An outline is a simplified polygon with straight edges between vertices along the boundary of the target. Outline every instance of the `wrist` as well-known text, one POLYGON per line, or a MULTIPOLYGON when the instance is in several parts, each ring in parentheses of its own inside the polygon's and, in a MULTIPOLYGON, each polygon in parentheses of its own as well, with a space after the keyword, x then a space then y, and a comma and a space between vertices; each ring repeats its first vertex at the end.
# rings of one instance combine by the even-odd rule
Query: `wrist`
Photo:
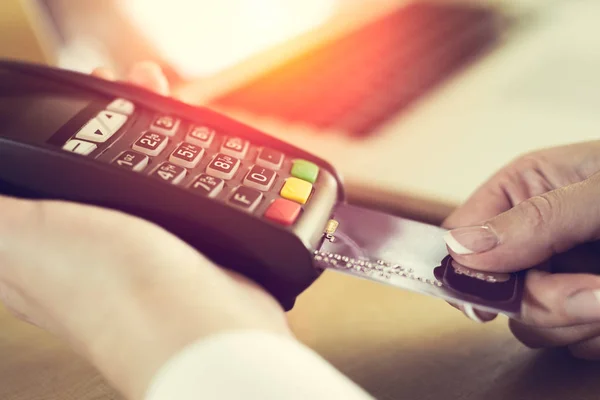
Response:
POLYGON ((195 284, 201 277, 195 276, 176 284, 166 282, 155 287, 126 292, 117 301, 115 296, 111 312, 102 329, 89 333, 83 347, 84 353, 113 386, 130 399, 142 399, 155 374, 171 358, 190 344, 219 333, 251 329, 291 336, 284 314, 275 301, 260 289, 248 293, 248 288, 241 287, 220 270, 215 268, 217 273, 212 277, 203 277, 216 284, 209 286, 195 284))

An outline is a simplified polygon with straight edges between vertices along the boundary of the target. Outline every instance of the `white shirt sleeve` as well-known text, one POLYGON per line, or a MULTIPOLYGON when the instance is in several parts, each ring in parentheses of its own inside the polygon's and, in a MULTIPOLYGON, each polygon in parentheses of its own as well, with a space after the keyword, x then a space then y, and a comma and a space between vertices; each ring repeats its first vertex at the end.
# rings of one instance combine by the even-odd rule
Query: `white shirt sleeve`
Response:
POLYGON ((217 335, 192 344, 168 361, 155 376, 147 394, 146 400, 258 399, 263 400, 294 400, 319 399, 372 400, 373 398, 311 350, 293 339, 278 335, 253 331, 251 332, 234 332, 217 335))

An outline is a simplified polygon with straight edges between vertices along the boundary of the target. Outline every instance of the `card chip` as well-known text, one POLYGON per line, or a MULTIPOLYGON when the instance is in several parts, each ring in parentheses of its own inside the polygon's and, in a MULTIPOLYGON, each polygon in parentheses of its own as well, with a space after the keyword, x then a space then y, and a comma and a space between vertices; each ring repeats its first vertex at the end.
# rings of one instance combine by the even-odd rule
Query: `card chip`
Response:
POLYGON ((332 219, 330 220, 329 220, 326 226, 325 233, 325 237, 329 240, 333 242, 335 238, 334 239, 334 235, 339 225, 339 222, 333 219, 332 219))

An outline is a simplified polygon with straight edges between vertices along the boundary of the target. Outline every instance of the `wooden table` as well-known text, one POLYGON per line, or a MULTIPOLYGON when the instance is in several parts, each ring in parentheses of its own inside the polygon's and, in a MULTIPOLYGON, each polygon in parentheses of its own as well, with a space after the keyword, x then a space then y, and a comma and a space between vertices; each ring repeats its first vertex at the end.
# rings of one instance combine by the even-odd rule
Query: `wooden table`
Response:
MULTIPOLYGON (((300 298, 298 305, 290 314, 291 323, 301 339, 379 399, 444 400, 484 399, 489 400, 514 400, 595 399, 600 396, 600 364, 574 360, 564 350, 532 351, 521 346, 510 334, 503 319, 487 325, 472 323, 441 301, 333 273, 327 273, 300 298)), ((37 329, 15 321, 5 311, 0 311, 0 400, 72 400, 121 399, 89 365, 55 340, 37 329)))

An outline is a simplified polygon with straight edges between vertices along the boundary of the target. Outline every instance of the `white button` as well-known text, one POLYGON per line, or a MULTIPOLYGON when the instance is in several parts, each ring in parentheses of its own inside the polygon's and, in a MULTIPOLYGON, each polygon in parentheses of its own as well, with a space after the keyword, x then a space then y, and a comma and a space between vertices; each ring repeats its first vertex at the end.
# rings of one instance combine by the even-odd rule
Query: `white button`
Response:
POLYGON ((112 103, 108 105, 107 110, 115 112, 126 115, 130 115, 134 113, 135 107, 133 103, 127 100, 119 98, 120 99, 115 99, 112 103))
POLYGON ((120 154, 113 162, 120 167, 132 170, 137 172, 141 171, 146 168, 149 162, 149 156, 141 154, 129 150, 120 154))
POLYGON ((151 132, 147 132, 139 138, 133 145, 132 148, 137 151, 146 154, 150 156, 158 156, 166 147, 169 141, 167 137, 163 135, 151 132))
POLYGON ((113 133, 115 133, 124 125, 127 120, 127 117, 121 114, 109 111, 101 111, 97 116, 98 120, 107 128, 113 133))
POLYGON ((215 158, 211 161, 207 167, 206 172, 210 175, 219 178, 227 180, 232 179, 238 169, 240 165, 240 160, 237 159, 224 154, 217 154, 215 158))
POLYGON ((229 203, 234 205, 247 211, 248 212, 253 212, 259 204, 263 196, 261 192, 244 186, 239 186, 233 193, 229 199, 229 203))
POLYGON ((194 126, 189 132, 186 140, 191 143, 206 148, 210 147, 215 136, 215 131, 207 127, 201 126, 194 126))
POLYGON ((221 147, 221 153, 229 155, 238 158, 243 159, 248 151, 249 145, 248 141, 240 138, 234 137, 228 137, 224 142, 221 147))
POLYGON ((170 156, 169 161, 174 164, 183 167, 188 168, 192 168, 196 167, 203 155, 205 150, 201 147, 188 143, 184 142, 177 147, 170 156))
POLYGON ((162 115, 157 117, 153 123, 150 129, 151 131, 163 134, 170 136, 174 136, 176 134, 180 121, 172 116, 166 115, 162 115))
POLYGON ((107 128, 96 118, 94 118, 87 123, 76 135, 77 139, 81 139, 95 142, 102 143, 106 142, 114 133, 107 128))
POLYGON ((271 187, 276 177, 276 173, 272 170, 255 165, 248 172, 243 182, 244 185, 258 190, 264 191, 268 191, 271 187))
POLYGON ((71 152, 84 155, 88 155, 92 152, 97 148, 96 144, 76 139, 72 139, 67 142, 63 147, 63 149, 71 152))
POLYGON ((281 152, 267 148, 262 148, 256 160, 256 164, 263 167, 272 169, 277 171, 281 167, 283 162, 284 156, 281 152))
POLYGON ((190 189, 207 196, 210 198, 214 198, 221 192, 224 187, 224 180, 206 174, 202 174, 195 179, 190 186, 190 189))
POLYGON ((186 169, 182 167, 165 162, 158 167, 151 175, 161 179, 166 182, 169 182, 173 184, 177 184, 181 182, 185 177, 187 173, 186 169))

